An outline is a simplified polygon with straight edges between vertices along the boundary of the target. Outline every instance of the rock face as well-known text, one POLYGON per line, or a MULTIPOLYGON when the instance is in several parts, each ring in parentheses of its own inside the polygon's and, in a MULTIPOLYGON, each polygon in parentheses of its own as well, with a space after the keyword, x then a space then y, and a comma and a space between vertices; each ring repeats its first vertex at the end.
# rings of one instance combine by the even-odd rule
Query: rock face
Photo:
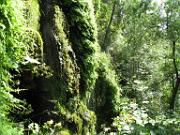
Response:
POLYGON ((119 92, 120 90, 116 82, 117 82, 114 72, 111 70, 110 63, 106 55, 101 52, 98 44, 97 43, 97 31, 94 14, 93 6, 91 0, 41 0, 38 4, 37 0, 33 0, 36 9, 30 9, 33 7, 27 7, 27 11, 31 14, 34 22, 37 26, 32 27, 30 22, 28 22, 31 28, 31 33, 35 33, 32 39, 35 44, 34 49, 29 49, 29 57, 36 62, 30 62, 24 66, 22 66, 20 82, 21 80, 20 87, 29 90, 21 93, 21 96, 27 100, 27 102, 31 104, 33 111, 30 115, 34 120, 42 123, 48 120, 53 119, 63 124, 62 126, 68 130, 73 134, 83 135, 96 134, 96 128, 98 131, 101 124, 110 124, 112 118, 116 113, 118 109, 119 92), (42 11, 38 19, 37 15, 38 11, 42 11))

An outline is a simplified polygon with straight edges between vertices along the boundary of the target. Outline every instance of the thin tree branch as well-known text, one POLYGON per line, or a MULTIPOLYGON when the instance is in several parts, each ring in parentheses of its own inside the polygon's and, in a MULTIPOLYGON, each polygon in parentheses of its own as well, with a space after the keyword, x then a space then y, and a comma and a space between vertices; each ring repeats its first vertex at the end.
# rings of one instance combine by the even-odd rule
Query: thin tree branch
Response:
POLYGON ((105 34, 102 45, 103 50, 106 51, 107 47, 106 43, 108 35, 110 31, 110 27, 112 23, 115 12, 116 4, 116 0, 114 0, 114 1, 113 5, 110 19, 108 25, 106 29, 105 34))
POLYGON ((173 41, 172 48, 172 53, 173 57, 172 55, 173 59, 173 63, 174 69, 176 76, 177 79, 179 75, 178 74, 178 69, 176 63, 176 53, 175 55, 176 49, 176 43, 177 42, 173 41))

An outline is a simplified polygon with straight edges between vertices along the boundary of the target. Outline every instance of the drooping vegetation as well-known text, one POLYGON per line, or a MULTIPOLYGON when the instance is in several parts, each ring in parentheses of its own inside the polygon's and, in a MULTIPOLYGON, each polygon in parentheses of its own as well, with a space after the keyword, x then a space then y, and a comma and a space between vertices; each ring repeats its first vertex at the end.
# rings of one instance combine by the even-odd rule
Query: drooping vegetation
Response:
POLYGON ((179 71, 179 46, 179 25, 180 21, 179 12, 179 1, 175 0, 166 0, 162 1, 150 0, 70 0, 1 0, 0 3, 0 110, 0 134, 5 135, 21 135, 25 134, 36 135, 71 135, 124 134, 173 135, 180 134, 179 105, 179 86, 180 82, 179 71))
POLYGON ((0 52, 0 103, 1 101, 0 108, 0 124, 1 126, 0 133, 9 135, 12 134, 22 134, 22 132, 18 130, 18 128, 16 124, 10 123, 9 119, 7 117, 8 113, 12 108, 17 107, 18 107, 16 103, 19 103, 19 100, 15 99, 9 92, 13 91, 12 86, 16 82, 12 82, 12 80, 13 76, 10 74, 10 70, 18 70, 18 63, 22 60, 25 48, 25 46, 23 43, 23 38, 24 38, 22 30, 20 28, 24 23, 23 16, 20 14, 22 10, 22 5, 17 5, 16 3, 17 1, 12 2, 8 0, 6 1, 2 0, 0 3, 0 52))

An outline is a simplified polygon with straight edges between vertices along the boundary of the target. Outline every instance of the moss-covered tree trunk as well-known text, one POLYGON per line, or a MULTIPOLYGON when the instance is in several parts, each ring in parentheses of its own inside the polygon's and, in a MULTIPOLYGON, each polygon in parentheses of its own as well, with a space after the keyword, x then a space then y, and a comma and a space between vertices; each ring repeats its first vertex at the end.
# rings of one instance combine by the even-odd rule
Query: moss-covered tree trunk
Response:
POLYGON ((92 134, 96 134, 96 129, 101 130, 101 129, 95 127, 100 127, 101 124, 110 124, 113 116, 115 115, 118 109, 119 91, 115 74, 110 67, 110 62, 106 55, 101 52, 97 40, 97 32, 92 1, 90 0, 40 0, 38 4, 37 0, 33 0, 36 8, 30 6, 26 8, 33 18, 33 24, 29 21, 29 25, 28 32, 37 33, 35 37, 33 35, 34 40, 37 45, 34 50, 30 50, 30 55, 36 62, 27 66, 22 66, 21 79, 21 88, 29 89, 21 95, 31 104, 34 111, 29 116, 34 120, 42 123, 52 119, 57 122, 61 122, 64 131, 69 130, 69 133, 81 135, 92 134), (37 17, 38 7, 41 12, 40 18, 37 17), (28 82, 32 82, 27 86, 25 80, 30 77, 28 82))

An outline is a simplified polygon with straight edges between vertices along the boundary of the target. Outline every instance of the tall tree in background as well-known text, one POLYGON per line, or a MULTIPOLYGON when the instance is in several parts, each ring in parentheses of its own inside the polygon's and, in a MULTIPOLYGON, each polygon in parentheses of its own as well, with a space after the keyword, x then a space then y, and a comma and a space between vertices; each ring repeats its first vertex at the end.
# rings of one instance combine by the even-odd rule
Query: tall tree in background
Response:
POLYGON ((172 1, 168 0, 165 4, 165 10, 164 8, 166 15, 166 19, 165 17, 166 24, 165 22, 167 29, 166 27, 167 33, 167 39, 171 47, 172 53, 171 53, 173 69, 172 76, 172 88, 170 100, 169 108, 173 110, 175 106, 175 103, 177 96, 179 88, 180 83, 179 66, 180 68, 179 59, 179 51, 180 41, 179 43, 180 32, 179 28, 180 24, 180 7, 176 5, 178 5, 180 4, 179 1, 173 0, 175 1, 172 1))

